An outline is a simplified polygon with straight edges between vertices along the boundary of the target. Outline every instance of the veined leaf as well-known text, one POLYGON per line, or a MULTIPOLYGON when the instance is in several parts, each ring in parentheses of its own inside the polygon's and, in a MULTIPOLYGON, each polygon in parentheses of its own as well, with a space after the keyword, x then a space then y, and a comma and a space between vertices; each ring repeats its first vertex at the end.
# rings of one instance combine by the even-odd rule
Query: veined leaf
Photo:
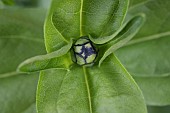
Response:
POLYGON ((142 26, 144 22, 145 19, 143 14, 141 15, 139 15, 134 17, 128 22, 122 27, 124 27, 120 33, 115 37, 116 38, 112 40, 114 41, 111 41, 107 44, 100 47, 99 49, 102 50, 104 50, 99 53, 103 56, 102 57, 99 62, 99 66, 100 66, 104 59, 112 53, 124 45, 134 37, 134 36, 139 30, 142 26))
POLYGON ((141 5, 149 1, 150 0, 130 0, 130 5, 129 3, 130 8, 133 7, 137 7, 135 6, 141 5))
POLYGON ((147 19, 141 30, 139 32, 127 46, 122 48, 118 51, 117 50, 116 54, 130 73, 135 76, 167 76, 170 72, 170 51, 169 53, 170 47, 170 29, 169 31, 170 22, 168 21, 170 17, 170 15, 167 15, 170 9, 169 4, 170 6, 170 2, 168 0, 162 1, 163 0, 158 0, 150 1, 148 0, 148 1, 130 8, 128 15, 133 15, 137 13, 142 12, 146 14, 147 19))
POLYGON ((45 10, 39 9, 16 9, 10 8, 12 9, 0 9, 0 66, 1 64, 0 71, 0 112, 3 113, 36 113, 35 98, 36 88, 38 80, 38 73, 33 73, 28 75, 26 74, 22 74, 15 72, 16 69, 19 63, 27 58, 31 57, 36 55, 45 53, 45 48, 43 42, 43 32, 42 28, 43 24, 43 20, 45 16, 45 10))
POLYGON ((18 71, 25 72, 31 72, 43 70, 50 68, 68 68, 72 63, 71 57, 69 53, 68 52, 72 46, 72 42, 69 43, 69 44, 56 51, 49 53, 45 55, 41 55, 33 57, 24 61, 24 62, 19 65, 18 70, 18 71))
POLYGON ((170 93, 168 89, 169 89, 169 85, 170 65, 170 51, 169 53, 170 47, 170 23, 169 21, 170 15, 168 15, 170 9, 169 4, 170 6, 170 2, 167 0, 161 1, 163 0, 145 0, 142 4, 140 0, 136 1, 136 5, 132 5, 128 13, 129 17, 137 13, 142 12, 146 14, 147 19, 144 25, 137 35, 126 46, 120 49, 115 53, 118 58, 120 58, 120 59, 129 72, 134 76, 138 84, 141 88, 146 99, 146 103, 150 105, 168 105, 170 104, 169 97, 170 93), (137 3, 138 1, 139 3, 138 5, 137 3))
MULTIPOLYGON (((96 64, 92 67, 88 68, 76 65, 76 64, 71 65, 69 69, 52 69, 41 71, 40 78, 38 86, 37 99, 37 108, 39 113, 44 113, 48 112, 57 113, 65 112, 70 113, 105 113, 109 112, 124 113, 146 113, 146 108, 143 97, 140 90, 131 77, 120 63, 114 56, 110 56, 99 68, 96 64), (134 107, 137 105, 138 107, 134 107)), ((92 0, 71 0, 53 0, 50 11, 45 24, 45 33, 46 47, 48 52, 56 51, 64 45, 68 45, 70 38, 77 39, 82 36, 89 35, 89 33, 92 37, 99 38, 105 36, 109 36, 115 32, 119 29, 125 16, 128 4, 128 0, 107 0, 103 1, 97 0, 90 1, 92 0)))
POLYGON ((54 9, 58 7, 54 6, 60 2, 56 0, 52 0, 51 7, 50 7, 48 15, 45 22, 44 28, 44 32, 45 44, 47 52, 51 52, 56 51, 62 47, 68 44, 70 42, 61 34, 63 33, 59 33, 61 32, 57 30, 59 29, 56 29, 52 21, 53 14, 56 9, 54 9))
POLYGON ((104 0, 106 1, 92 0, 94 1, 89 0, 83 1, 85 0, 71 0, 73 1, 65 0, 53 0, 51 8, 45 24, 45 37, 47 50, 48 52, 55 51, 67 43, 70 38, 74 38, 76 39, 82 36, 90 34, 93 37, 97 38, 110 35, 117 31, 120 27, 121 26, 125 16, 127 10, 128 4, 128 0, 104 0))
POLYGON ((88 0, 86 1, 82 0, 83 4, 82 5, 82 23, 80 24, 82 28, 82 35, 90 34, 92 37, 97 38, 98 38, 111 35, 112 34, 118 30, 122 24, 127 11, 129 0, 104 0, 106 1, 92 0, 94 1, 88 0))
POLYGON ((15 71, 17 66, 24 60, 30 57, 40 54, 45 53, 45 48, 44 46, 42 36, 43 38, 43 30, 42 28, 43 24, 43 20, 45 17, 45 9, 43 12, 42 9, 22 9, 22 11, 19 9, 10 9, 12 10, 5 9, 1 9, 0 12, 0 49, 1 47, 0 54, 0 65, 4 67, 0 67, 0 77, 2 73, 7 73, 15 71))
POLYGON ((170 84, 169 80, 170 82, 170 74, 169 76, 163 77, 134 77, 139 86, 143 92, 146 102, 149 105, 156 106, 160 106, 169 105, 170 103, 170 90, 169 88, 170 84))
POLYGON ((74 65, 69 69, 71 70, 66 70, 52 69, 41 72, 40 77, 38 88, 37 97, 37 107, 39 113, 44 113, 48 112, 57 113, 65 112, 70 113, 120 113, 146 113, 146 110, 143 98, 141 92, 137 86, 134 81, 128 73, 116 58, 112 55, 106 59, 101 67, 94 66, 94 67, 87 68, 74 65))
POLYGON ((91 19, 91 16, 90 15, 94 15, 97 16, 94 20, 95 20, 94 22, 90 22, 91 26, 88 25, 88 24, 84 27, 88 26, 86 30, 85 28, 85 31, 89 31, 90 34, 94 36, 95 37, 90 37, 91 41, 96 44, 103 44, 109 41, 115 37, 122 29, 121 25, 122 25, 124 18, 125 18, 129 3, 129 1, 127 0, 117 0, 117 1, 115 0, 115 2, 118 2, 115 4, 115 8, 111 9, 114 10, 111 14, 111 17, 108 18, 110 18, 108 22, 105 20, 104 24, 105 24, 103 28, 102 25, 103 24, 100 19, 102 17, 98 17, 102 15, 103 17, 105 16, 103 12, 98 12, 95 14, 94 12, 98 11, 97 10, 92 12, 92 14, 90 14, 89 15, 89 17, 87 16, 88 12, 85 12, 87 17, 86 16, 87 20, 90 16, 91 19), (97 29, 101 28, 102 26, 102 30, 100 34, 101 35, 96 35, 96 32, 93 32, 97 29), (95 28, 94 25, 98 25, 95 28), (96 19, 97 17, 98 21, 97 22, 96 19), (91 27, 93 28, 95 29, 91 29, 91 27), (98 23, 101 22, 100 24, 98 23), (95 24, 93 23, 95 22, 95 24), (90 28, 90 32, 89 30, 90 28))
POLYGON ((7 77, 0 78, 0 95, 1 93, 0 102, 0 107, 1 113, 36 113, 35 100, 36 91, 36 87, 38 80, 38 73, 30 74, 32 75, 23 74, 19 74, 15 73, 17 74, 12 74, 7 77))
POLYGON ((150 40, 134 44, 126 46, 116 51, 116 54, 121 60, 127 68, 131 74, 135 76, 148 77, 160 77, 169 76, 170 60, 170 53, 168 52, 170 48, 169 46, 170 44, 170 36, 164 36, 157 39, 150 40), (126 54, 126 56, 123 55, 126 54), (135 58, 135 62, 134 60, 135 58))
MULTIPOLYGON (((84 1, 73 1, 71 3, 69 2, 63 2, 63 1, 56 4, 56 0, 54 0, 52 3, 51 9, 50 12, 53 11, 55 12, 48 14, 52 16, 52 22, 51 22, 55 27, 55 31, 63 40, 65 42, 69 43, 68 39, 77 37, 78 39, 83 33, 83 32, 88 30, 83 30, 82 23, 80 22, 85 22, 85 23, 89 21, 88 19, 91 14, 89 14, 84 10, 88 10, 85 8, 88 2, 85 2, 85 6, 84 3, 83 5, 84 1), (77 7, 74 8, 75 11, 71 12, 72 6, 67 7, 65 6, 69 5, 72 4, 73 6, 76 5, 77 7), (72 13, 75 12, 79 6, 80 10, 79 13, 72 13), (76 28, 77 24, 78 26, 78 30, 73 28, 76 28), (75 3, 79 3, 80 2, 81 5, 80 6, 77 4, 75 3), (77 31, 80 31, 79 34, 77 34, 77 31), (77 21, 76 20, 77 17, 79 17, 77 21)), ((29 59, 25 61, 19 66, 19 70, 21 71, 28 72, 36 71, 51 68, 66 68, 66 60, 63 60, 62 57, 58 56, 60 53, 58 53, 59 48, 58 47, 56 51, 46 55, 37 56, 33 58, 29 59), (58 58, 53 58, 56 56, 58 58), (58 54, 53 54, 56 53, 58 54)), ((106 29, 102 30, 101 37, 104 33, 106 36, 105 30, 108 29, 113 29, 110 31, 115 31, 112 33, 117 32, 114 34, 117 34, 120 29, 119 29, 126 13, 127 8, 128 4, 128 0, 124 1, 119 0, 115 0, 112 5, 114 6, 110 8, 115 11, 111 11, 110 15, 105 12, 101 11, 102 15, 101 16, 103 17, 102 21, 106 21, 105 18, 111 18, 107 20, 109 22, 104 24, 107 24, 105 25, 101 25, 106 29), (110 24, 112 23, 114 24, 111 28, 110 24), (105 15, 106 17, 102 16, 105 15), (112 22, 115 21, 117 22, 112 22)), ((50 28, 48 26, 48 18, 46 22, 46 28, 50 28)), ((51 39, 50 37, 46 37, 44 38, 47 40, 50 38, 51 41, 51 39)), ((52 47, 51 48, 52 52, 53 51, 53 47, 50 46, 46 48, 52 47)), ((67 50, 59 50, 62 51, 69 51, 67 50)), ((100 2, 100 4, 102 8, 102 4, 100 2)), ((100 21, 96 19, 95 19, 95 21, 100 21)), ((98 38, 100 41, 100 37, 98 38)), ((52 41, 53 43, 56 41, 52 41)), ((96 15, 95 12, 94 15, 96 15)), ((50 31, 46 32, 49 33, 49 32, 50 31)), ((69 66, 68 64, 67 67, 69 66)))

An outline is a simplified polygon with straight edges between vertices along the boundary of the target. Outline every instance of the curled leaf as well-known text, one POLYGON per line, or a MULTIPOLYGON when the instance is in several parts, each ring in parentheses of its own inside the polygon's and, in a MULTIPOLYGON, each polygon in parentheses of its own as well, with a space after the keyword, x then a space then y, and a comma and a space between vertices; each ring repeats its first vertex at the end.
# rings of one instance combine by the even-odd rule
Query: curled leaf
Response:
MULTIPOLYGON (((114 0, 115 4, 112 6, 114 6, 112 10, 113 12, 107 15, 103 16, 103 14, 100 14, 105 18, 109 18, 109 20, 107 21, 101 22, 97 24, 100 25, 102 23, 104 23, 104 27, 101 28, 101 25, 99 28, 102 30, 100 34, 101 35, 95 35, 94 37, 90 36, 89 36, 92 42, 96 44, 103 44, 113 39, 122 29, 121 25, 122 25, 123 22, 126 15, 127 9, 128 11, 129 0, 114 0), (109 17, 106 16, 111 16, 109 17)), ((90 35, 96 34, 92 32, 88 32, 92 34, 90 35)), ((97 13, 99 16, 101 15, 97 13)), ((95 23, 98 22, 97 20, 95 23)), ((99 20, 101 18, 100 16, 99 20)))
POLYGON ((71 63, 72 62, 69 54, 68 52, 70 49, 72 45, 72 42, 67 45, 61 48, 60 50, 49 53, 45 55, 42 55, 36 56, 26 60, 19 65, 18 70, 18 71, 27 72, 33 72, 42 70, 52 68, 68 68, 68 67, 71 63))
POLYGON ((106 50, 105 52, 103 51, 105 53, 100 52, 102 53, 99 53, 103 55, 99 62, 99 66, 100 66, 104 59, 112 53, 124 45, 133 38, 140 29, 142 26, 145 20, 145 16, 144 14, 140 14, 136 16, 135 16, 122 27, 124 27, 122 31, 116 36, 114 40, 111 40, 111 41, 100 48, 102 50, 106 50))

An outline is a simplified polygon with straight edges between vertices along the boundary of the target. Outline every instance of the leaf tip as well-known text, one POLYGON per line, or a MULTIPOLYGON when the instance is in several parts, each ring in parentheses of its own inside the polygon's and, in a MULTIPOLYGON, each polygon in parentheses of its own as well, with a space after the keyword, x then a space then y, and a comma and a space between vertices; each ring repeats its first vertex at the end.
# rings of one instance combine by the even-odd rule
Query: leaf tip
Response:
POLYGON ((25 71, 24 66, 25 68, 25 61, 20 64, 19 65, 16 70, 18 72, 28 72, 26 71, 25 71))
POLYGON ((144 13, 140 13, 135 16, 137 17, 141 20, 141 24, 143 24, 146 20, 146 15, 144 13))

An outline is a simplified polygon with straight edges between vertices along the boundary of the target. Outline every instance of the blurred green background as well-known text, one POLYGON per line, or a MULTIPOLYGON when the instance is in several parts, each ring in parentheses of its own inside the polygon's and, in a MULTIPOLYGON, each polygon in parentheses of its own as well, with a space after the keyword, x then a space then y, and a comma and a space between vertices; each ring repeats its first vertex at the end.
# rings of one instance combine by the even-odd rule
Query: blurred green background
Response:
POLYGON ((23 7, 48 7, 51 1, 52 0, 1 0, 2 3, 8 6, 23 7))

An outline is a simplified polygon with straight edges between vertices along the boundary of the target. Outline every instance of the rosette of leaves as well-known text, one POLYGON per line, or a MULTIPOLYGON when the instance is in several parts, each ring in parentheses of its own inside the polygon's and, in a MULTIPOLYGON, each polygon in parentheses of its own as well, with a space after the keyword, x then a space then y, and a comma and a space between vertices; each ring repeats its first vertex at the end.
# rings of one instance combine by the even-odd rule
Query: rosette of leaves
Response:
POLYGON ((40 71, 40 75, 37 94, 37 109, 39 113, 59 113, 63 112, 68 113, 146 113, 146 108, 143 96, 139 88, 133 79, 127 71, 113 53, 118 49, 126 44, 139 30, 142 26, 145 20, 144 14, 137 14, 124 22, 128 7, 129 0, 58 0, 53 0, 47 17, 45 23, 44 31, 47 54, 36 56, 25 61, 18 66, 18 71, 27 72, 31 72, 40 71), (81 36, 88 36, 89 38, 98 50, 98 55, 93 66, 90 67, 78 65, 72 61, 71 54, 71 48, 74 44, 81 36))

